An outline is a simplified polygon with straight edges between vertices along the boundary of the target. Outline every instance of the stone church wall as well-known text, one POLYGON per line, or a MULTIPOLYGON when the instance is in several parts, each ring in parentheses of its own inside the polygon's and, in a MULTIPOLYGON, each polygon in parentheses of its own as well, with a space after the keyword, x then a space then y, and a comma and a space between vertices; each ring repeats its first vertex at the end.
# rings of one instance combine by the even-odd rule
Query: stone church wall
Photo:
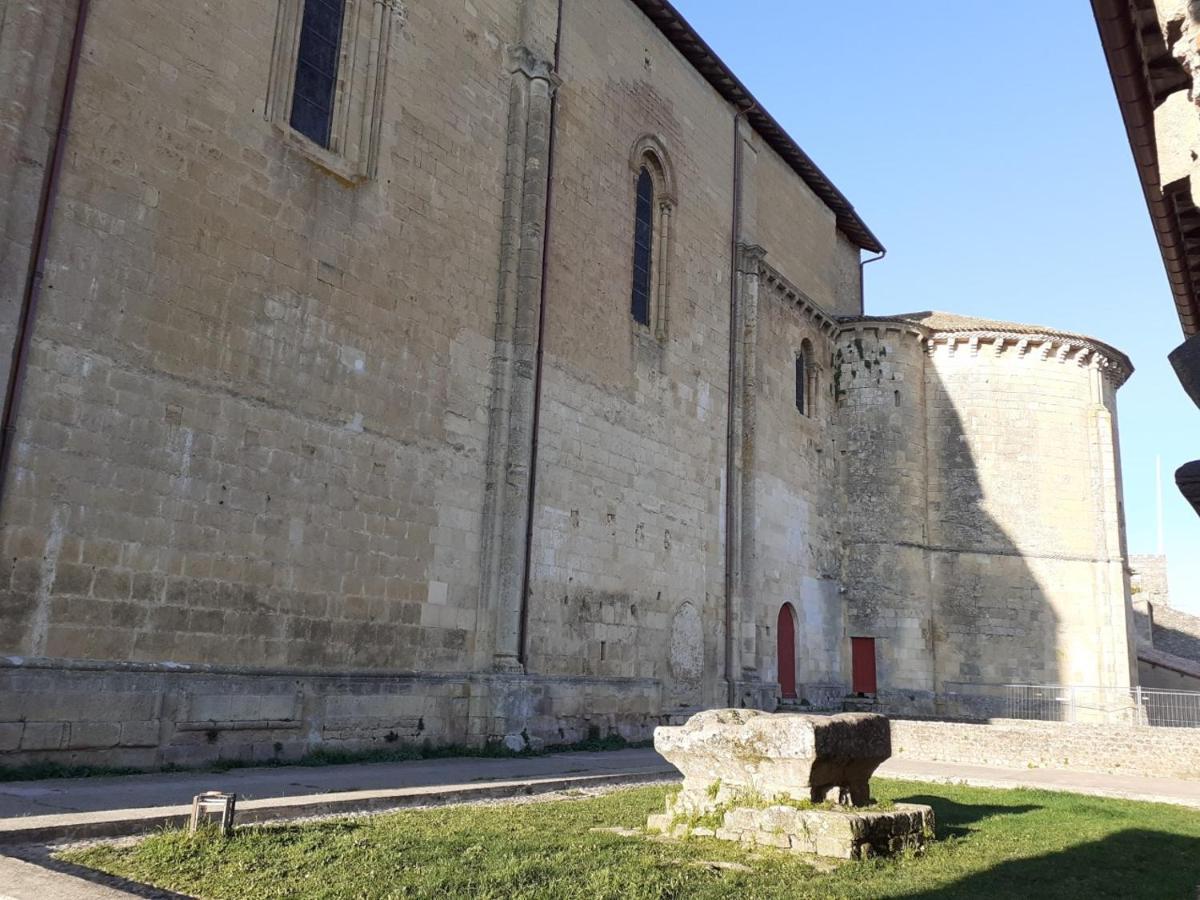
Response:
POLYGON ((1125 553, 1115 446, 1115 387, 1077 351, 1032 347, 1024 354, 1012 344, 998 354, 991 345, 960 343, 954 352, 939 344, 929 366, 931 447, 938 462, 929 482, 933 581, 938 587, 937 628, 948 638, 936 657, 943 682, 1011 682, 1128 685, 1131 645, 1123 564, 1125 553))
POLYGON ((553 199, 551 209, 542 397, 530 599, 530 665, 533 672, 659 679, 674 707, 716 702, 722 649, 716 628, 691 629, 688 621, 720 621, 723 595, 722 497, 727 409, 732 114, 725 103, 642 13, 629 3, 572 4, 565 8, 553 199), (630 316, 635 183, 640 165, 634 145, 649 135, 664 151, 674 190, 665 308, 649 328, 630 316))
POLYGON ((361 668, 451 670, 467 667, 473 653, 487 379, 505 135, 503 118, 478 112, 505 107, 501 45, 515 36, 514 4, 483 4, 450 17, 418 3, 395 34, 386 127, 378 178, 350 187, 290 149, 262 114, 275 19, 275 4, 168 9, 107 2, 93 10, 57 220, 5 512, 5 558, 11 566, 4 650, 35 656, 361 668))
POLYGON ((876 637, 880 692, 896 706, 931 713, 1005 683, 1129 684, 1132 637, 1123 571, 1124 539, 1115 459, 1114 385, 1083 349, 1033 344, 1022 350, 1011 337, 997 353, 996 341, 941 335, 933 343, 898 324, 871 322, 845 333, 839 348, 842 419, 848 451, 844 471, 847 533, 845 571, 850 633, 876 637), (894 480, 871 478, 879 470, 896 473, 894 480))
POLYGON ((931 587, 929 578, 927 505, 929 472, 928 432, 925 427, 927 403, 926 354, 922 333, 904 325, 847 331, 840 335, 834 355, 836 393, 839 400, 841 510, 844 547, 841 574, 845 587, 847 637, 875 637, 880 694, 890 699, 892 691, 905 691, 901 702, 930 697, 935 689, 931 665, 934 636, 930 628, 931 587))
POLYGON ((745 242, 762 246, 767 252, 767 259, 787 280, 813 299, 829 314, 835 316, 854 316, 863 313, 860 286, 859 250, 837 230, 833 214, 776 153, 759 140, 753 140, 746 160, 747 174, 745 242))
MULTIPOLYGON (((230 758, 291 758, 324 743, 358 750, 402 741, 567 743, 601 732, 637 739, 680 710, 741 700, 772 707, 778 694, 777 614, 786 602, 797 612, 799 678, 807 699, 842 697, 849 679, 848 638, 878 636, 881 692, 918 704, 951 681, 1012 677, 995 648, 963 643, 973 619, 1026 654, 1027 677, 1051 677, 1040 660, 1062 658, 1062 676, 1118 679, 1117 580, 1089 559, 1120 557, 1110 428, 1085 369, 1052 360, 960 370, 928 358, 911 326, 842 333, 833 316, 862 314, 858 250, 810 188, 736 112, 633 2, 566 3, 557 73, 552 72, 557 3, 547 0, 413 1, 353 6, 392 18, 376 157, 359 173, 301 143, 267 115, 278 4, 150 5, 114 0, 92 6, 0 532, 0 765, 37 758, 150 765, 230 758), (658 276, 651 327, 630 320, 636 153, 660 153, 658 276), (1026 425, 1030 408, 1048 468, 1008 501, 998 494, 1030 461, 1001 438, 1026 425), (809 416, 795 409, 794 361, 808 339, 820 387, 809 416), (999 543, 1069 556, 1031 563, 992 552, 999 543), (532 510, 528 593, 521 580, 527 510, 532 510), (1079 538, 1071 523, 1096 520, 1108 529, 1079 538), (558 89, 553 155, 547 148, 553 89, 558 89), (1105 496, 1103 509, 1077 505, 1089 491, 1105 496), (1048 503, 1063 511, 1049 526, 1038 517, 1048 503)), ((0 285, 21 285, 52 116, 27 98, 57 96, 71 23, 58 2, 2 7, 0 105, 18 126, 0 135, 3 240, 0 285)))
POLYGON ((813 702, 845 694, 843 666, 843 604, 839 592, 839 564, 836 504, 837 474, 836 409, 829 363, 834 342, 829 334, 794 301, 765 283, 758 288, 757 315, 753 427, 746 452, 752 496, 750 551, 742 564, 747 570, 745 619, 747 637, 753 636, 752 653, 744 662, 766 683, 778 682, 778 620, 781 607, 789 603, 795 622, 798 696, 813 702), (807 340, 813 349, 809 364, 816 368, 807 414, 799 411, 796 402, 795 360, 807 340))

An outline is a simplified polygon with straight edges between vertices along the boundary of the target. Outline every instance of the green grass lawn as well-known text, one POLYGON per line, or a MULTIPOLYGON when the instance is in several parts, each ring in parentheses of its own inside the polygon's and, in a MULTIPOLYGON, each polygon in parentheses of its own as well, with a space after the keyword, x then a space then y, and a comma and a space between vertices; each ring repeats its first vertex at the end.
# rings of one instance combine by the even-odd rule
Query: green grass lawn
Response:
POLYGON ((64 854, 63 859, 144 883, 206 898, 582 898, 963 898, 1196 898, 1200 879, 1200 812, 1182 808, 1029 790, 995 790, 876 779, 877 799, 928 803, 936 809, 939 840, 923 855, 842 865, 822 872, 797 857, 774 850, 749 851, 725 842, 698 838, 677 842, 592 830, 607 827, 640 828, 650 812, 662 809, 665 787, 635 789, 585 799, 502 806, 451 807, 352 820, 241 829, 229 840, 212 833, 190 839, 181 832, 165 832, 128 848, 100 846, 64 854), (750 869, 718 867, 717 862, 734 862, 750 869))

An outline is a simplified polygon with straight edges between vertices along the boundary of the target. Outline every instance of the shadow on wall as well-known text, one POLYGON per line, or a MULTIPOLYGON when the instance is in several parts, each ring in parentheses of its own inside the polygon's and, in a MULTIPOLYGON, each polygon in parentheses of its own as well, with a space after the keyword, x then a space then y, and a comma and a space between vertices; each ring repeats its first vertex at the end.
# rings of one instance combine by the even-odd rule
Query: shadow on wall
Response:
MULTIPOLYGON (((1010 362, 989 352, 973 355, 962 348, 961 359, 934 361, 915 331, 891 327, 845 335, 837 352, 839 413, 845 426, 846 539, 843 573, 846 587, 847 638, 875 637, 880 703, 889 712, 967 716, 1003 714, 1005 683, 1058 683, 1065 674, 1058 666, 1066 649, 1057 645, 1061 625, 1042 581, 1048 567, 1073 564, 1040 561, 1036 572, 1007 529, 1022 528, 1026 546, 1048 547, 1060 542, 1043 513, 1072 487, 1057 485, 1045 466, 1063 439, 1061 424, 1044 424, 1030 413, 1028 399, 1014 394, 1011 376, 1000 379, 982 369, 1010 362), (997 509, 1010 521, 1003 523, 991 512, 997 509)), ((1091 572, 1076 572, 1087 586, 1092 586, 1091 572)), ((1026 359, 1024 367, 1058 364, 1026 359)))
POLYGON ((926 368, 928 458, 932 464, 928 484, 926 561, 929 573, 934 676, 942 707, 938 712, 1003 714, 1003 700, 979 702, 974 697, 990 692, 975 686, 1014 683, 1058 684, 1065 676, 1058 665, 1063 653, 1057 642, 1061 623, 1046 594, 1045 586, 1004 526, 988 511, 998 494, 1008 497, 1005 507, 1041 519, 1046 495, 1039 488, 1040 434, 1025 444, 1021 428, 1030 426, 1025 409, 982 405, 992 398, 980 397, 981 409, 968 409, 969 431, 953 398, 963 386, 946 383, 930 359, 926 368))

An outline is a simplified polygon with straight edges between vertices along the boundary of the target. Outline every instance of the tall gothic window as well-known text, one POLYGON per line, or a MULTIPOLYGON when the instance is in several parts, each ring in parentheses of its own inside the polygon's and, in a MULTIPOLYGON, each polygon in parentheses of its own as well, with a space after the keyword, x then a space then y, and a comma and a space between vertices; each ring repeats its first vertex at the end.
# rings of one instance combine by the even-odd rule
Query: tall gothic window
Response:
POLYGON ((643 166, 640 171, 637 183, 634 242, 633 278, 631 308, 632 316, 638 323, 649 326, 651 319, 652 269, 654 230, 654 180, 648 168, 643 166))
POLYGON ((380 149, 388 65, 392 52, 393 27, 403 27, 400 0, 275 0, 278 4, 269 83, 263 114, 279 131, 289 147, 322 169, 349 183, 359 183, 376 175, 380 149))
POLYGON ((330 147, 335 95, 338 73, 345 0, 304 0, 290 123, 294 129, 323 147, 330 147))

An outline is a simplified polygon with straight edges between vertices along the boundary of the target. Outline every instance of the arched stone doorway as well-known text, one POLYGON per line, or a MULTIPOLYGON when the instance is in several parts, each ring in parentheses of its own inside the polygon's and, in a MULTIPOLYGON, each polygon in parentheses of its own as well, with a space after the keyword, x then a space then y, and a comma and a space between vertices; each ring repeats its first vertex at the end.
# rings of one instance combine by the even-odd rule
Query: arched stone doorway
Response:
POLYGON ((778 677, 782 698, 786 700, 795 700, 797 696, 796 675, 796 618, 794 609, 790 603, 784 603, 779 612, 777 627, 777 645, 778 677))

